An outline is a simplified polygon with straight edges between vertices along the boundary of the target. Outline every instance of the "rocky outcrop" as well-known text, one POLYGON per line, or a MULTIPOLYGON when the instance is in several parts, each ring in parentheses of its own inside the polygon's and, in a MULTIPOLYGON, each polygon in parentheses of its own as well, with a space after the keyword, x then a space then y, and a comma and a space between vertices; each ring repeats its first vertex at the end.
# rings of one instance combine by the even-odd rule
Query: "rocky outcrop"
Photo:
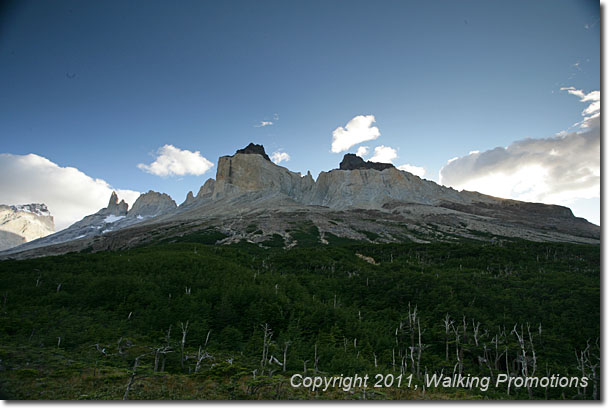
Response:
POLYGON ((299 174, 277 165, 260 155, 253 155, 238 153, 232 156, 220 157, 218 161, 216 180, 213 189, 212 199, 218 199, 229 196, 237 196, 248 192, 261 191, 277 194, 282 194, 299 201, 305 200, 315 183, 310 174, 304 178, 299 174))
MULTIPOLYGON (((433 182, 424 180, 410 173, 399 170, 390 164, 367 162, 352 154, 347 154, 342 162, 343 167, 356 167, 350 170, 338 169, 321 173, 315 182, 310 172, 304 177, 299 174, 266 160, 261 155, 234 154, 236 155, 219 157, 215 184, 208 180, 197 197, 202 197, 202 192, 212 192, 211 199, 216 201, 225 198, 235 198, 248 193, 256 193, 282 201, 286 198, 303 205, 323 206, 335 209, 360 208, 369 209, 383 209, 384 204, 391 201, 401 201, 431 205, 443 201, 456 201, 460 203, 470 203, 470 195, 460 193, 450 188, 443 187, 433 182)), ((248 199, 242 205, 247 206, 248 199)))
POLYGON ((383 163, 367 161, 366 162, 360 157, 354 154, 349 153, 344 155, 344 157, 340 164, 340 170, 347 170, 368 169, 372 169, 380 171, 390 168, 394 168, 393 164, 387 163, 383 163))
POLYGON ((195 202, 195 198, 192 191, 189 191, 184 202, 181 205, 180 203, 180 207, 183 207, 191 204, 195 202))
POLYGON ((28 204, 24 205, 11 205, 13 206, 0 205, 0 250, 8 249, 30 241, 50 235, 54 232, 54 220, 47 208, 45 204, 28 204))
POLYGON ((99 213, 104 213, 108 215, 112 215, 121 216, 127 215, 128 211, 128 204, 123 201, 125 200, 118 201, 118 195, 113 190, 107 207, 99 211, 99 213))
POLYGON ((256 154, 260 155, 268 161, 271 162, 270 158, 268 156, 265 151, 264 147, 262 145, 250 143, 249 145, 242 149, 238 149, 235 154, 256 154))
POLYGON ((207 196, 209 196, 213 194, 215 184, 215 180, 211 178, 209 178, 201 187, 196 197, 197 199, 201 199, 207 196))
POLYGON ((151 190, 146 193, 140 195, 133 205, 132 209, 128 213, 129 216, 139 216, 143 217, 148 216, 157 216, 174 210, 177 206, 174 200, 168 195, 164 193, 159 193, 151 190))

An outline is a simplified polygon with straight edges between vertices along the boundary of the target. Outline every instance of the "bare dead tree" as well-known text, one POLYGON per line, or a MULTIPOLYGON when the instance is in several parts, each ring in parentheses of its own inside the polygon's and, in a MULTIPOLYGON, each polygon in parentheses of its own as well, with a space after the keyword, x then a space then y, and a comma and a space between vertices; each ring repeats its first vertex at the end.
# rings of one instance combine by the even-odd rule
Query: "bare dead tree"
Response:
POLYGON ((127 400, 128 395, 132 386, 134 381, 135 381, 137 373, 137 369, 139 365, 139 360, 146 354, 142 354, 144 355, 137 356, 134 362, 134 367, 133 365, 132 373, 125 391, 123 398, 123 400, 127 400))
MULTIPOLYGON (((534 377, 536 369, 536 358, 532 340, 531 335, 529 323, 527 325, 527 330, 529 335, 530 345, 530 349, 532 352, 532 359, 528 361, 527 350, 525 340, 525 336, 523 328, 523 325, 521 325, 521 335, 517 329, 517 324, 515 324, 511 334, 515 334, 518 340, 521 351, 521 355, 518 359, 521 364, 521 368, 522 374, 526 379, 529 377, 534 377), (529 372, 530 368, 527 362, 531 362, 532 371, 531 376, 529 372)), ((528 383, 527 388, 530 401, 533 397, 532 391, 530 385, 528 383)))
POLYGON ((196 357, 196 361, 195 372, 196 374, 200 369, 202 360, 210 358, 213 359, 213 356, 212 356, 205 351, 202 352, 201 346, 199 346, 198 352, 196 357))
POLYGON ((289 347, 291 343, 289 340, 284 343, 283 358, 283 364, 282 371, 284 372, 286 371, 287 361, 287 352, 289 347))
POLYGON ((463 367, 462 360, 462 349, 460 345, 460 336, 459 329, 456 327, 452 325, 452 329, 454 333, 455 338, 456 352, 456 356, 458 373, 461 374, 462 372, 463 367))
MULTIPOLYGON (((576 355, 577 362, 584 378, 586 377, 593 382, 592 398, 597 401, 598 397, 598 371, 601 361, 599 351, 600 353, 599 339, 597 339, 595 346, 597 349, 597 354, 593 353, 591 347, 590 340, 587 340, 587 344, 586 348, 576 355)), ((586 390, 585 388, 582 395, 586 395, 586 390)))
POLYGON ((172 325, 170 324, 168 331, 165 337, 165 349, 164 349, 159 353, 162 354, 161 372, 163 372, 165 368, 166 358, 167 354, 173 352, 170 348, 170 340, 172 325))
POLYGON ((446 341, 446 361, 449 361, 449 334, 452 327, 453 327, 454 321, 450 319, 450 317, 448 313, 447 313, 443 321, 444 329, 445 327, 446 341))
POLYGON ((476 347, 477 345, 478 347, 478 338, 479 332, 480 322, 477 322, 476 325, 474 319, 472 319, 473 329, 473 335, 476 347))
POLYGON ((271 340, 273 333, 271 329, 268 324, 269 323, 266 323, 262 326, 263 330, 263 335, 264 337, 263 342, 263 346, 261 362, 261 369, 264 369, 269 351, 269 348, 271 344, 271 340))
POLYGON ((182 334, 181 345, 181 353, 180 351, 181 357, 180 359, 181 363, 181 367, 183 371, 184 369, 184 358, 185 360, 184 350, 186 339, 186 337, 188 333, 188 329, 189 321, 187 320, 186 324, 185 324, 181 322, 180 325, 182 334))
POLYGON ((172 351, 169 346, 165 346, 161 347, 158 347, 154 349, 153 349, 155 353, 154 362, 154 367, 153 371, 156 372, 158 371, 159 360, 161 356, 162 355, 163 355, 161 372, 162 371, 164 371, 165 363, 165 355, 172 352, 172 351))

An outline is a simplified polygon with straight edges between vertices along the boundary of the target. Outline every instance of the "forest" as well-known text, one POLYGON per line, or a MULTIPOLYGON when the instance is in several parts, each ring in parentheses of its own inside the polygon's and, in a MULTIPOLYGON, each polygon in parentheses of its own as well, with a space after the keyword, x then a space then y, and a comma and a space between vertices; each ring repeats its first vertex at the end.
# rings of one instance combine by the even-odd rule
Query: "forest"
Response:
POLYGON ((214 232, 132 249, 97 253, 85 252, 26 260, 0 261, 0 395, 5 399, 83 400, 222 399, 432 399, 437 400, 600 399, 600 246, 559 243, 544 243, 516 240, 381 244, 334 239, 327 245, 300 240, 301 246, 286 250, 277 237, 261 246, 250 243, 217 246, 214 232), (489 377, 493 382, 501 375, 536 377, 587 377, 588 387, 507 387, 480 389, 442 386, 423 388, 425 376, 440 375, 489 377), (318 390, 290 385, 294 375, 327 377, 382 374, 411 381, 410 385, 318 390))

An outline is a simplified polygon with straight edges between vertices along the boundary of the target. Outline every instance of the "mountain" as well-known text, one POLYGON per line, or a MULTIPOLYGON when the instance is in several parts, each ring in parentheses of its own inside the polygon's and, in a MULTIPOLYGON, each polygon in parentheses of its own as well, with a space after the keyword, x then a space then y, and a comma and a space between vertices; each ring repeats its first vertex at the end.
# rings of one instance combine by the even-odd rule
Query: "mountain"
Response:
POLYGON ((52 234, 54 231, 54 220, 45 204, 27 204, 10 206, 4 205, 0 205, 0 250, 9 249, 24 243, 52 234))
POLYGON ((266 246, 273 243, 288 247, 310 244, 325 244, 342 240, 357 240, 381 243, 409 241, 419 242, 454 241, 469 239, 497 242, 517 238, 540 241, 587 243, 599 243, 600 227, 574 216, 568 207, 503 199, 474 192, 454 190, 397 169, 391 164, 368 162, 353 154, 346 154, 338 169, 322 172, 315 181, 309 172, 304 176, 272 163, 261 145, 251 144, 232 155, 219 157, 216 179, 208 179, 195 197, 191 191, 179 207, 168 195, 150 191, 140 196, 131 210, 113 194, 107 207, 54 235, 26 244, 0 255, 4 257, 29 257, 83 250, 121 249, 158 241, 178 241, 196 235, 214 238, 213 243, 225 244, 246 241, 266 246))

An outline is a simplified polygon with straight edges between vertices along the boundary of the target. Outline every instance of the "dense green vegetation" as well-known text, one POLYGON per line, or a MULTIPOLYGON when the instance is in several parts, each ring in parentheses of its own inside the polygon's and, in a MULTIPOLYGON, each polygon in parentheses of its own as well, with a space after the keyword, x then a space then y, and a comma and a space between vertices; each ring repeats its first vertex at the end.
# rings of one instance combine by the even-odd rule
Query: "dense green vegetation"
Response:
POLYGON ((5 398, 36 399, 120 399, 127 393, 129 399, 268 399, 281 398, 462 399, 593 398, 599 390, 600 282, 600 246, 522 242, 438 244, 377 244, 355 243, 326 236, 330 244, 283 249, 281 236, 270 239, 264 248, 251 244, 214 246, 218 234, 206 232, 181 238, 181 242, 116 252, 71 254, 30 260, 0 262, 0 392, 5 398), (500 373, 531 376, 535 368, 535 375, 591 376, 588 388, 498 388, 480 389, 399 387, 317 391, 290 387, 289 378, 296 373, 325 376, 367 374, 412 375, 413 384, 423 385, 425 374, 466 374, 495 377, 500 373))

